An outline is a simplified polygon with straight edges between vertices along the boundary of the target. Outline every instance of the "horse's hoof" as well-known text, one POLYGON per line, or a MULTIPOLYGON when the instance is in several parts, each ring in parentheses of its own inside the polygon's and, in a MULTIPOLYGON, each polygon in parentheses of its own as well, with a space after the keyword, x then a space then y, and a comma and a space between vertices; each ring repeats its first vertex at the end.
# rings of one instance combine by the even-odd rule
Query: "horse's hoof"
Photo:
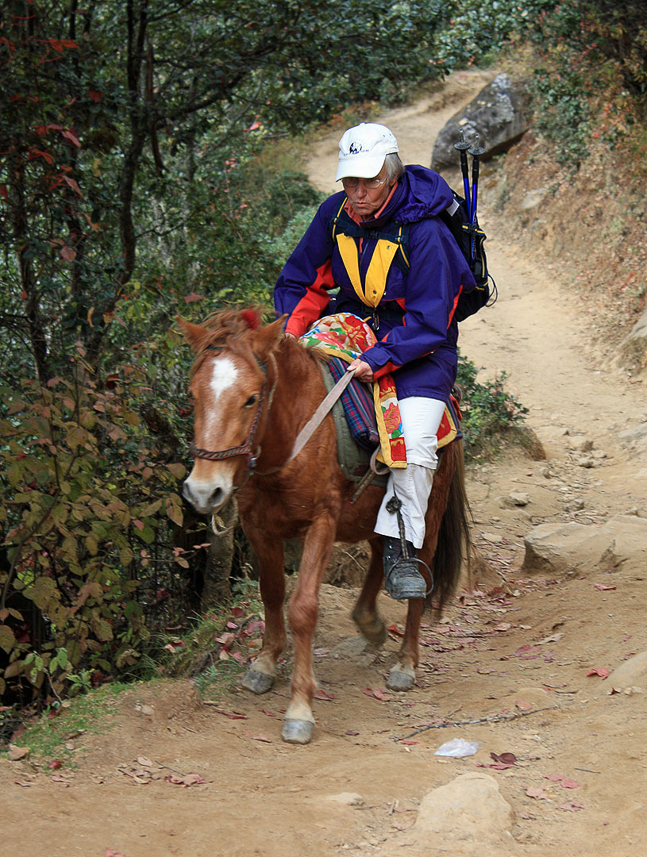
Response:
POLYGON ((242 686, 256 694, 262 694, 270 690, 274 682, 274 676, 269 674, 250 668, 243 679, 242 686))
POLYGON ((374 646, 380 647, 385 643, 387 636, 386 626, 382 618, 376 617, 368 621, 363 621, 353 613, 352 618, 362 635, 368 642, 374 646))
POLYGON ((282 738, 286 743, 301 744, 305 744, 309 743, 313 732, 314 723, 308 720, 286 719, 282 731, 282 738))
POLYGON ((415 673, 410 673, 398 665, 394 665, 390 670, 388 679, 386 683, 389 689, 397 691, 408 691, 413 687, 415 679, 415 673))

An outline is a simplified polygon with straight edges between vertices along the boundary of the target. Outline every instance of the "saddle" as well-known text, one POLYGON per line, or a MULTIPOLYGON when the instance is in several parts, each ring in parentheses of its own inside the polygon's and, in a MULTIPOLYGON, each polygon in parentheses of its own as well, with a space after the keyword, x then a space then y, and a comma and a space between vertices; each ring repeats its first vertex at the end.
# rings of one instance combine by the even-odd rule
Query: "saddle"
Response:
MULTIPOLYGON (((374 398, 370 386, 353 379, 332 408, 332 413, 336 428, 338 460, 345 478, 352 483, 359 483, 361 487, 353 495, 354 501, 368 484, 386 488, 388 474, 374 471, 371 460, 380 446, 380 439, 375 413, 374 398)), ((438 451, 454 440, 462 438, 458 401, 452 396, 447 404, 438 432, 438 451)), ((347 364, 341 358, 329 357, 328 364, 321 364, 321 370, 328 393, 346 372, 347 364)))

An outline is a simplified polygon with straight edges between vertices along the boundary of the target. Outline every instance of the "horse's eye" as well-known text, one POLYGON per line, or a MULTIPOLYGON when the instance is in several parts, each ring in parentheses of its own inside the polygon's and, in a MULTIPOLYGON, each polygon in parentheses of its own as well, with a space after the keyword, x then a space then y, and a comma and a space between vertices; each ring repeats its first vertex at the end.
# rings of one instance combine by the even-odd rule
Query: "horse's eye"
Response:
POLYGON ((256 394, 253 395, 248 398, 243 407, 245 408, 249 408, 254 405, 257 401, 258 398, 256 394))

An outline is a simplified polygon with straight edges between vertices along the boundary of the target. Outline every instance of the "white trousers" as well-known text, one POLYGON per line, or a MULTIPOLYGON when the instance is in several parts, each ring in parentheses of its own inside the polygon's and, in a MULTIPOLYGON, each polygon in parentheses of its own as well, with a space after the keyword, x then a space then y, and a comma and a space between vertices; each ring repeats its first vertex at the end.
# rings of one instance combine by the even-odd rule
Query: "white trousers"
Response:
POLYGON ((425 535, 425 516, 433 482, 433 475, 438 463, 437 454, 438 444, 437 433, 444 411, 445 403, 439 400, 423 397, 409 397, 399 401, 407 458, 407 469, 391 469, 384 498, 378 514, 375 530, 376 534, 399 538, 397 515, 386 510, 386 504, 395 493, 402 503, 401 511, 407 540, 411 541, 416 549, 422 548, 425 535))

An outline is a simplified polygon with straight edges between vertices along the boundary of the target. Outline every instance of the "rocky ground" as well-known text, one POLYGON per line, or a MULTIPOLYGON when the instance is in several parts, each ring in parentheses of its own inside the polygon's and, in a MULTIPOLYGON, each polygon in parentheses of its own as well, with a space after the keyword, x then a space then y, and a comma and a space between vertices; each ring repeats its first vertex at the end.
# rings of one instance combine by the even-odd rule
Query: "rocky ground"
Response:
MULTIPOLYGON (((34 767, 33 760, 0 760, 3 849, 19 857, 123 854, 127 857, 251 857, 334 857, 342 854, 507 857, 565 854, 640 857, 647 851, 645 720, 647 705, 647 634, 643 617, 647 583, 647 407, 643 375, 628 375, 590 335, 589 316, 564 280, 559 257, 537 260, 515 242, 487 204, 480 218, 487 231, 490 265, 501 293, 497 304, 462 325, 461 349, 488 377, 506 371, 506 386, 529 410, 527 422, 539 441, 533 457, 517 448, 469 471, 468 490, 474 515, 473 538, 482 559, 439 625, 425 627, 417 686, 406 695, 386 690, 385 679, 399 643, 405 609, 383 595, 380 605, 391 631, 382 651, 367 650, 348 617, 356 593, 349 587, 323 586, 315 655, 320 689, 315 709, 317 725, 312 745, 297 748, 280 742, 280 719, 288 701, 289 661, 274 691, 259 699, 236 689, 205 705, 186 681, 138 686, 119 696, 104 731, 74 738, 75 769, 34 767), (461 738, 475 753, 458 758, 436 754, 443 743, 461 738)), ((477 86, 473 76, 463 76, 444 93, 380 118, 396 132, 406 160, 427 163, 435 130, 477 86)), ((310 169, 321 187, 331 178, 337 137, 323 140, 310 169)))

